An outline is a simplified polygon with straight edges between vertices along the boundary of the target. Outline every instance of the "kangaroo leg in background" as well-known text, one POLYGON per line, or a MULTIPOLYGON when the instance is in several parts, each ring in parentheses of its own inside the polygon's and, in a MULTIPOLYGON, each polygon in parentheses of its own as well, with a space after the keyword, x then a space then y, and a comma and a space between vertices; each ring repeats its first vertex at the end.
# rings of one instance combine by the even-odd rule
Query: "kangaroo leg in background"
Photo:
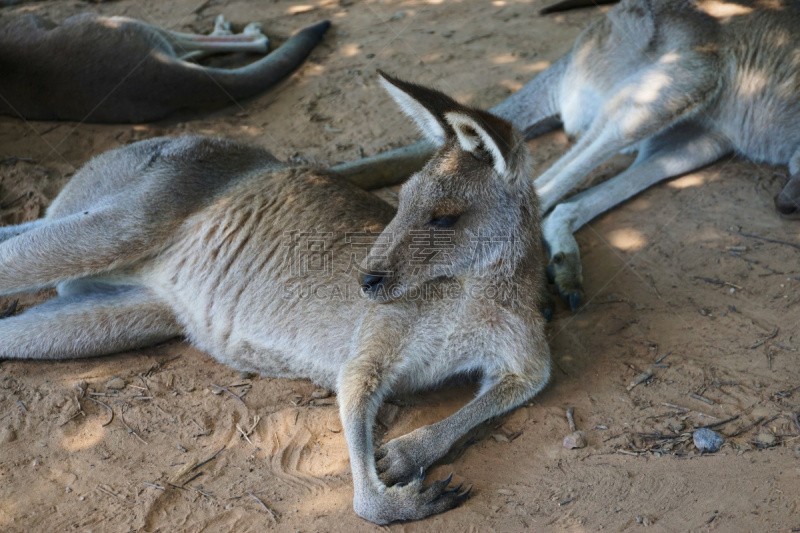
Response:
POLYGON ((790 162, 789 169, 791 176, 788 182, 775 199, 776 208, 783 217, 793 219, 800 219, 800 150, 798 150, 792 158, 790 162))
POLYGON ((86 213, 82 212, 51 221, 45 220, 33 222, 33 228, 0 243, 0 296, 48 287, 77 278, 95 275, 132 263, 142 257, 159 249, 168 231, 168 224, 159 228, 148 228, 136 223, 136 217, 115 206, 109 206, 86 213))
MULTIPOLYGON (((557 106, 557 92, 560 86, 560 82, 569 60, 570 53, 549 67, 520 90, 489 111, 499 117, 512 122, 529 140, 561 126, 557 106)), ((394 185, 401 182, 416 171, 421 169, 436 149, 426 141, 420 141, 414 144, 332 167, 332 169, 356 185, 367 190, 394 185)))
POLYGON ((136 287, 113 293, 99 293, 68 297, 58 297, 30 309, 19 315, 0 320, 0 359, 58 359, 79 358, 104 355, 151 345, 182 335, 182 330, 169 307, 144 288, 136 287))
POLYGON ((246 26, 241 34, 232 34, 231 25, 221 14, 215 19, 214 30, 208 35, 199 35, 163 30, 163 34, 172 44, 183 60, 195 60, 215 53, 238 52, 267 53, 269 49, 269 40, 261 31, 263 27, 261 23, 251 23, 246 26))
POLYGON ((699 125, 690 122, 678 125, 650 139, 643 144, 636 160, 627 170, 605 182, 580 193, 557 205, 544 221, 544 236, 550 255, 548 273, 562 297, 573 310, 579 306, 582 293, 582 270, 579 248, 572 234, 595 217, 662 180, 681 175, 714 162, 731 150, 729 143, 719 136, 712 135, 699 125))

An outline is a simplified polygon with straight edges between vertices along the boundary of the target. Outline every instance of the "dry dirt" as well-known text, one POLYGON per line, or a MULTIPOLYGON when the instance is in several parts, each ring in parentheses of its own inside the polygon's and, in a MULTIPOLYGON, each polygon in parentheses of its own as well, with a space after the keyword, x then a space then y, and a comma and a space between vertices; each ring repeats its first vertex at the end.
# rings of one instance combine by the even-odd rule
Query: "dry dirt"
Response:
MULTIPOLYGON (((587 301, 575 314, 561 307, 548 330, 555 362, 553 383, 530 404, 478 430, 477 441, 428 474, 475 484, 471 497, 457 509, 421 522, 391 525, 390 531, 634 531, 799 531, 800 438, 791 414, 800 411, 800 289, 800 249, 730 233, 728 229, 800 243, 800 222, 779 219, 771 202, 785 180, 785 170, 727 159, 704 170, 652 189, 580 231, 587 301), (719 453, 699 456, 686 435, 690 429, 736 416, 740 417, 716 428, 729 437, 719 453), (574 405, 577 423, 589 438, 587 449, 564 450, 566 407, 574 405), (628 391, 626 387, 640 372, 651 368, 654 378, 628 391), (679 435, 658 441, 642 434, 679 435)), ((0 531, 371 531, 380 529, 356 517, 351 508, 352 488, 348 457, 334 398, 314 400, 311 382, 241 376, 180 341, 144 350, 85 361, 0 363, 0 531), (108 409, 72 387, 80 381, 116 414, 110 425, 108 409), (128 384, 117 392, 105 385, 116 376, 128 384), (221 451, 215 458, 188 473, 181 472, 221 451), (246 395, 239 401, 213 385, 246 395), (250 493, 274 511, 274 519, 250 493)), ((228 136, 267 146, 280 157, 304 157, 334 163, 415 141, 415 132, 375 82, 377 68, 448 91, 466 103, 492 106, 559 57, 598 10, 542 18, 536 13, 545 1, 341 0, 181 0, 174 2, 123 0, 109 3, 28 2, 0 10, 2 16, 29 10, 59 20, 84 11, 130 16, 182 31, 208 31, 216 14, 223 13, 240 28, 252 19, 264 22, 265 32, 279 42, 296 29, 327 17, 335 23, 327 39, 293 76, 266 94, 215 112, 142 126, 36 123, 0 117, 0 217, 5 225, 39 217, 80 164, 108 149, 151 136, 196 133, 228 136)), ((405 398, 384 408, 379 419, 389 438, 442 418, 467 401, 474 390, 468 387, 405 398)), ((558 132, 531 143, 542 170, 568 147, 567 138, 558 132)), ((599 170, 593 180, 605 179, 627 162, 621 158, 599 170)), ((49 297, 49 293, 20 297, 22 310, 49 297)))

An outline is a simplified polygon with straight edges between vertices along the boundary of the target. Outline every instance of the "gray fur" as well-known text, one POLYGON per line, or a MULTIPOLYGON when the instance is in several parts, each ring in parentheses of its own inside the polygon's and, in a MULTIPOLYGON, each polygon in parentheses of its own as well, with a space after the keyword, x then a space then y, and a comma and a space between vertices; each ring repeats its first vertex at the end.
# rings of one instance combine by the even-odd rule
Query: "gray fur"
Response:
POLYGON ((258 94, 281 80, 299 65, 322 38, 331 23, 325 21, 301 30, 275 51, 250 65, 232 70, 204 67, 185 59, 211 53, 240 51, 266 53, 268 46, 259 24, 250 24, 241 35, 230 35, 229 24, 219 18, 211 36, 195 35, 169 31, 127 17, 104 17, 86 13, 70 17, 58 26, 35 15, 25 15, 4 19, 0 24, 0 113, 30 120, 72 120, 86 122, 143 122, 157 120, 179 110, 218 107, 258 94))
MULTIPOLYGON (((525 132, 540 132, 558 116, 567 133, 578 138, 572 149, 534 181, 545 212, 544 235, 550 249, 549 270, 562 296, 575 309, 582 295, 582 272, 578 246, 572 234, 591 219, 659 181, 695 170, 733 152, 757 162, 788 166, 792 177, 774 201, 781 215, 800 219, 800 2, 793 0, 777 2, 696 0, 624 0, 580 34, 572 50, 491 111, 525 132), (625 172, 560 204, 564 197, 601 163, 620 151, 638 151, 638 158, 625 172)), ((347 176, 352 172, 367 173, 372 163, 384 168, 394 161, 389 153, 339 169, 347 176)), ((424 154, 424 144, 407 148, 401 161, 408 161, 408 153, 424 154)))
POLYGON ((398 213, 374 196, 323 170, 281 163, 264 150, 214 138, 153 139, 108 152, 87 163, 66 186, 40 222, 4 229, 0 246, 0 295, 57 286, 59 297, 0 322, 0 358, 57 359, 94 356, 144 346, 180 335, 230 367, 271 376, 303 377, 337 391, 353 471, 355 511, 375 523, 415 519, 452 508, 466 495, 440 481, 425 485, 418 475, 473 426, 523 403, 547 385, 550 363, 543 320, 535 304, 544 279, 537 196, 528 176, 528 150, 510 125, 479 111, 460 106, 440 93, 388 78, 394 89, 419 102, 417 112, 439 122, 449 131, 435 157, 403 187, 398 213), (389 395, 435 387, 457 374, 480 375, 480 395, 451 417, 384 444, 375 460, 371 428, 378 408, 389 395), (453 213, 461 216, 447 233, 449 257, 415 264, 414 238, 430 233, 432 219, 453 213), (361 294, 357 266, 384 271, 395 292, 361 294), (324 234, 329 268, 311 270, 301 253, 314 237, 324 234), (369 254, 347 232, 366 232, 381 236, 369 254), (445 110, 429 105, 430 96, 449 102, 445 110))

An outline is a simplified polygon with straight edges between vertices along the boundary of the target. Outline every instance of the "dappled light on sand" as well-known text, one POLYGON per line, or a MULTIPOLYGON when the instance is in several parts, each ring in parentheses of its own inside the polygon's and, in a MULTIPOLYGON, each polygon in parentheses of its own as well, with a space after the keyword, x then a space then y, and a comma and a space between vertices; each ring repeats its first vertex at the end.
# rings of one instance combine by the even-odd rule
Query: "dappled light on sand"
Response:
MULTIPOLYGON (((456 509, 422 522, 394 524, 387 531, 499 532, 536 531, 774 531, 798 526, 797 437, 764 451, 753 444, 756 433, 797 434, 790 412, 798 412, 800 299, 797 249, 726 232, 727 228, 800 244, 800 222, 778 218, 772 200, 785 182, 785 169, 726 159, 705 170, 674 179, 641 194, 579 232, 586 300, 574 314, 562 302, 547 330, 554 364, 551 384, 529 404, 479 429, 469 445, 427 473, 430 481, 448 476, 475 486, 469 499, 456 509), (764 418, 756 428, 729 439, 718 454, 671 456, 637 451, 655 445, 640 436, 719 422, 738 414, 740 418, 720 428, 727 435, 764 418), (564 450, 561 440, 569 430, 564 414, 570 405, 590 444, 583 450, 564 450), (626 385, 647 368, 654 371, 653 379, 627 392, 626 385), (711 406, 687 395, 700 390, 711 406), (778 327, 777 336, 750 350, 778 327)), ((180 340, 122 355, 60 363, 0 361, 0 532, 254 531, 377 531, 352 511, 353 485, 336 396, 310 404, 316 386, 305 380, 245 378, 180 340), (116 419, 104 429, 108 410, 82 397, 80 416, 72 383, 84 379, 115 410, 116 419), (184 479, 200 474, 181 489, 166 484, 184 465, 207 460, 225 444, 225 450, 184 479), (210 384, 249 385, 243 404, 210 384), (129 385, 118 394, 105 390, 105 383, 114 376, 124 377, 129 385), (126 422, 148 443, 144 445, 120 423, 123 402, 126 422), (131 400, 146 395, 139 375, 144 374, 154 400, 131 400), (247 442, 236 426, 248 430, 261 417, 247 442), (277 515, 276 524, 248 490, 277 515)), ((415 125, 400 115, 376 82, 376 68, 457 94, 481 105, 494 106, 570 49, 579 31, 601 13, 597 8, 540 18, 536 10, 555 0, 445 0, 313 0, 211 2, 201 9, 202 0, 121 0, 106 3, 38 2, 0 8, 0 14, 34 12, 59 20, 85 10, 135 17, 183 32, 209 31, 220 12, 238 27, 259 20, 276 47, 300 27, 328 18, 335 24, 307 62, 273 90, 217 111, 139 126, 0 120, 0 226, 39 217, 76 169, 101 152, 150 137, 195 134, 224 136, 265 146, 282 159, 328 163, 353 160, 419 140, 415 125), (309 12, 286 13, 294 5, 314 6, 309 12)), ((392 399, 376 423, 375 444, 440 420, 474 397, 474 389, 455 394, 448 387, 440 392, 392 399)), ((532 141, 535 177, 570 147, 560 130, 532 141)), ((591 185, 623 171, 630 161, 622 158, 597 170, 591 185)), ((54 294, 20 294, 20 309, 27 309, 54 294)), ((787 0, 762 0, 760 5, 780 10, 787 0)), ((739 2, 718 2, 732 18, 739 2)), ((17 297, 0 297, 0 314, 17 297)))
POLYGON ((101 426, 101 422, 97 416, 92 421, 87 421, 80 426, 77 430, 71 429, 64 432, 61 442, 61 447, 68 452, 72 452, 89 449, 101 442, 105 437, 107 433, 107 429, 101 426))
POLYGON ((710 15, 717 18, 725 18, 733 16, 746 15, 753 12, 753 8, 736 3, 719 1, 707 1, 703 3, 703 9, 710 15))
POLYGON ((634 251, 643 247, 646 243, 645 236, 639 230, 629 228, 620 229, 614 230, 608 234, 608 240, 611 245, 621 250, 628 251, 634 251))
POLYGON ((698 174, 691 174, 686 176, 685 176, 671 180, 667 183, 668 187, 676 189, 683 189, 701 186, 705 183, 704 177, 698 174))

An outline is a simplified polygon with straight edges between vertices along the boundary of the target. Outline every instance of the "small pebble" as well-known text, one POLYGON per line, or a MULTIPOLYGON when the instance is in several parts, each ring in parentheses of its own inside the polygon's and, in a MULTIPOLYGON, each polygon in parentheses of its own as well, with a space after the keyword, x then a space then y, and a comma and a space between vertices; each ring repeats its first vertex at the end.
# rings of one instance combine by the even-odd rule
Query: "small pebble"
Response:
POLYGON ((695 445, 700 452, 717 452, 725 440, 717 433, 707 428, 699 428, 693 432, 693 440, 695 445))
POLYGON ((501 434, 493 434, 492 437, 495 441, 500 442, 509 442, 509 440, 505 435, 501 434))
POLYGON ((67 494, 72 492, 72 491, 71 487, 66 487, 65 491, 67 494))
POLYGON ((114 377, 105 384, 106 389, 113 390, 120 390, 126 388, 126 381, 123 379, 118 377, 114 377))
POLYGON ((332 393, 327 389, 321 388, 312 392, 311 396, 315 399, 324 399, 330 397, 332 393))
POLYGON ((575 449, 582 448, 586 447, 588 443, 584 434, 580 431, 573 431, 573 432, 564 437, 562 444, 564 448, 569 449, 575 449))
POLYGON ((87 381, 83 380, 81 380, 74 383, 73 386, 74 389, 84 391, 87 389, 88 385, 87 381))

